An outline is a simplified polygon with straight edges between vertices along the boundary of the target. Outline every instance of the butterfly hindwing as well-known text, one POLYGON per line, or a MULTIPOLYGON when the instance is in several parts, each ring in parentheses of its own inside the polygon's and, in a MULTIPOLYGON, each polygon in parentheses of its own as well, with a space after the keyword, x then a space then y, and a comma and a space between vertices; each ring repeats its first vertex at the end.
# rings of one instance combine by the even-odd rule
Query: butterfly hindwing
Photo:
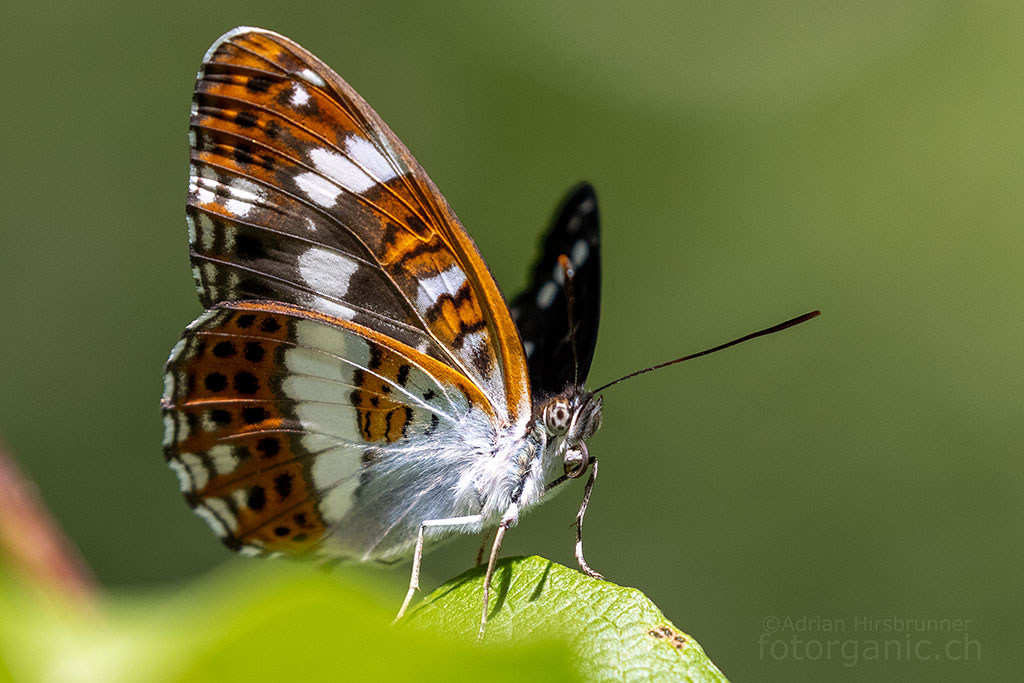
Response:
MULTIPOLYGON (((429 493, 432 487, 453 487, 464 466, 438 456, 438 445, 450 444, 456 458, 476 456, 461 444, 455 428, 475 418, 482 430, 489 420, 484 412, 472 407, 484 399, 474 385, 433 358, 361 326, 293 306, 271 302, 237 302, 214 307, 189 326, 168 360, 163 410, 166 429, 165 454, 191 506, 231 548, 252 552, 321 550, 324 554, 381 559, 406 551, 421 519, 423 505, 433 506, 429 514, 455 513, 438 507, 439 496, 392 501, 393 491, 429 493), (384 506, 390 512, 366 518, 384 506)), ((456 495, 447 496, 448 506, 459 503, 456 495)))
POLYGON ((191 155, 188 214, 193 268, 202 304, 244 300, 272 300, 301 306, 363 326, 401 342, 456 369, 480 387, 497 422, 524 426, 530 411, 527 369, 515 327, 490 273, 465 230, 425 172, 383 121, 347 83, 308 51, 276 33, 245 27, 226 33, 208 50, 197 78, 190 129, 191 155))
POLYGON ((543 238, 540 257, 532 269, 530 284, 512 302, 510 308, 523 342, 529 365, 531 387, 536 397, 561 392, 568 384, 581 385, 588 375, 596 343, 600 309, 600 231, 596 194, 589 184, 581 183, 569 191, 556 213, 549 229, 543 238), (574 296, 573 317, 575 330, 570 336, 567 300, 564 285, 564 273, 557 260, 563 255, 567 256, 574 270, 573 287, 574 296), (573 351, 573 340, 576 346, 575 358, 573 351))

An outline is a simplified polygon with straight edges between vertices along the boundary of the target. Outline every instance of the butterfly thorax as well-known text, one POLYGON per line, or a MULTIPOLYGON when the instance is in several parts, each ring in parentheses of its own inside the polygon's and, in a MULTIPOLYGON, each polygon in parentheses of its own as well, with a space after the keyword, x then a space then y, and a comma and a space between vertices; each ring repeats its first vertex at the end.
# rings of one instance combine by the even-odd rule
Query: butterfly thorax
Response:
POLYGON ((540 502, 550 482, 563 475, 573 478, 580 476, 590 463, 586 442, 601 425, 601 399, 579 387, 570 387, 563 392, 538 401, 533 408, 533 420, 526 434, 517 439, 497 439, 498 443, 508 443, 508 450, 491 459, 495 464, 504 463, 498 471, 482 464, 476 483, 478 490, 488 492, 482 498, 482 512, 486 520, 485 527, 503 520, 514 523, 519 510, 524 510, 540 502))

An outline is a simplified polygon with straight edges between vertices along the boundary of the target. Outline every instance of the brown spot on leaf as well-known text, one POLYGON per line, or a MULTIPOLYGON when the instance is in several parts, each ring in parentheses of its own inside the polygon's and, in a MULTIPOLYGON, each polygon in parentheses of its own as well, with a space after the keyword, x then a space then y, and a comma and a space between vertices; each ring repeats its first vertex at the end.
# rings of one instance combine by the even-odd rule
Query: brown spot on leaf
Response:
POLYGON ((647 635, 659 640, 665 640, 677 650, 682 650, 685 646, 687 642, 687 637, 681 632, 666 625, 662 625, 653 628, 647 632, 647 635))

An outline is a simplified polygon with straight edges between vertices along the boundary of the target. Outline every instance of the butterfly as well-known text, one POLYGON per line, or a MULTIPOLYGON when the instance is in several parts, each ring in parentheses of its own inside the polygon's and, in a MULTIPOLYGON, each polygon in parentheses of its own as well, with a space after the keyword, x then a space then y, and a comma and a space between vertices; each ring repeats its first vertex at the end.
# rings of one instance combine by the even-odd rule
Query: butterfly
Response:
POLYGON ((601 424, 602 390, 624 379, 790 326, 817 315, 816 311, 709 350, 638 371, 589 392, 584 387, 596 345, 600 298, 600 239, 596 194, 587 183, 573 188, 557 211, 526 290, 507 305, 475 245, 434 183, 377 113, 329 67, 296 43, 272 31, 240 26, 217 39, 206 53, 197 76, 190 119, 190 169, 186 211, 193 276, 205 312, 187 327, 165 364, 163 397, 164 453, 188 504, 229 548, 248 555, 292 554, 391 563, 413 556, 410 584, 398 616, 402 617, 417 589, 423 549, 457 533, 494 533, 484 581, 480 636, 486 626, 491 578, 504 535, 524 511, 589 471, 576 524, 576 558, 583 572, 599 578, 582 556, 582 523, 598 468, 586 445, 601 424))
MULTIPOLYGON (((458 532, 496 531, 488 565, 481 630, 486 620, 489 581, 504 531, 560 484, 591 471, 587 498, 597 470, 585 444, 601 423, 601 400, 582 388, 596 343, 600 286, 598 213, 594 190, 584 183, 571 192, 556 217, 530 286, 509 308, 470 237, 430 178, 374 110, 328 66, 294 42, 271 31, 241 26, 222 35, 207 51, 198 74, 191 111, 189 188, 186 211, 194 280, 205 312, 189 325, 167 359, 162 405, 165 459, 177 474, 186 500, 230 549, 253 555, 289 553, 390 563, 414 555, 412 578, 401 616, 416 591, 423 547, 458 532)), ((578 543, 581 568, 590 571, 578 543)))

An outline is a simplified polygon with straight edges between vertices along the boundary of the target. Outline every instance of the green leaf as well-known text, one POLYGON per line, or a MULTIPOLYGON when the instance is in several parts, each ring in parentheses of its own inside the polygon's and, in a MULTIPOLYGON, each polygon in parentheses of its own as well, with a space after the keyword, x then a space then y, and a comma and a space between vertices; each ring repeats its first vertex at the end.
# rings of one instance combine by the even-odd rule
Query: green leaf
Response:
POLYGON ((245 680, 444 681, 452 683, 490 681, 726 681, 693 640, 674 627, 639 591, 596 580, 538 557, 502 560, 496 569, 487 634, 481 647, 475 643, 481 610, 482 569, 476 569, 444 585, 419 604, 398 628, 388 625, 397 605, 394 594, 342 570, 328 574, 305 565, 266 562, 232 566, 182 590, 107 594, 91 609, 58 600, 0 567, 0 615, 17 615, 16 619, 0 619, 0 680, 149 681, 156 683, 245 680))
MULTIPOLYGON (((726 679, 693 638, 677 629, 641 591, 592 578, 540 557, 502 559, 495 568, 487 627, 483 644, 521 645, 558 639, 570 654, 579 674, 588 681, 683 681, 727 683, 726 679)), ((481 616, 484 567, 478 567, 444 584, 419 603, 404 620, 411 626, 442 634, 455 641, 471 643, 476 639, 481 616)))

